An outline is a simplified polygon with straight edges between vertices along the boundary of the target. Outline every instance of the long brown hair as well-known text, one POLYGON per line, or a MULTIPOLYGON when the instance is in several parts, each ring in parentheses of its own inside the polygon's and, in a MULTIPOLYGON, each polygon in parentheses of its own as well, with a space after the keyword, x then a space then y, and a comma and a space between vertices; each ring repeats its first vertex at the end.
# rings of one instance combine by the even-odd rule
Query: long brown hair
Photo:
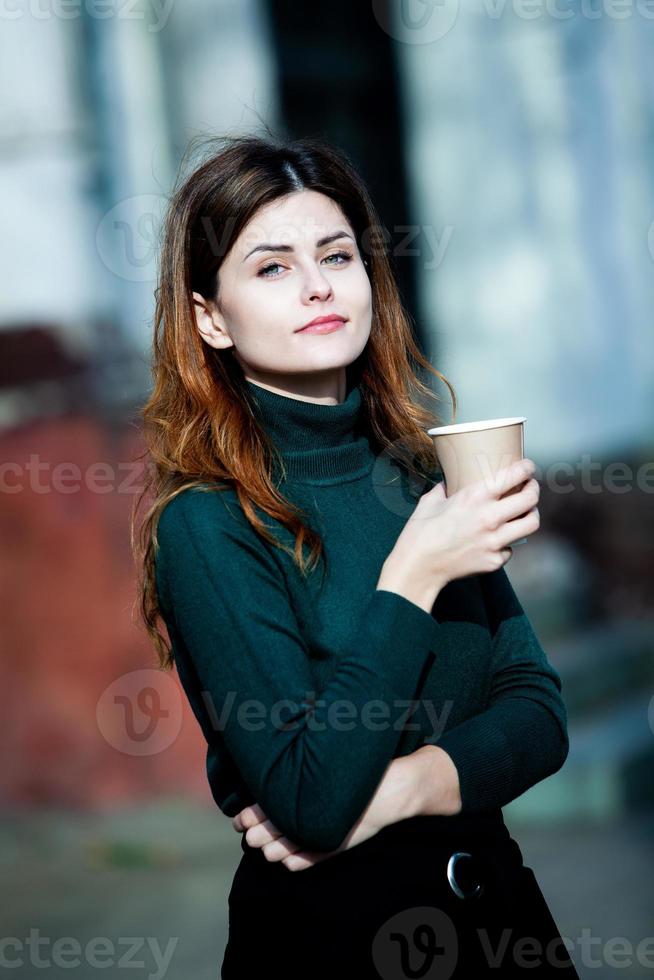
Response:
POLYGON ((184 489, 195 486, 210 490, 233 489, 249 522, 262 537, 291 554, 303 575, 314 568, 323 552, 321 537, 301 519, 307 516, 279 492, 271 476, 273 463, 281 458, 250 409, 242 367, 229 349, 218 350, 205 343, 197 329, 192 291, 216 302, 219 267, 241 231, 263 205, 304 188, 320 192, 335 201, 353 229, 370 278, 372 293, 372 324, 367 346, 347 374, 361 385, 373 450, 401 460, 411 473, 433 470, 437 463, 433 442, 425 429, 442 423, 440 417, 414 400, 414 396, 440 397, 418 378, 420 368, 441 379, 449 388, 455 418, 457 397, 449 381, 424 358, 414 340, 410 319, 401 302, 386 244, 389 236, 376 213, 365 184, 346 155, 320 138, 283 139, 271 135, 232 135, 210 138, 211 154, 174 188, 163 225, 155 309, 152 364, 153 390, 140 412, 148 461, 144 488, 135 501, 131 522, 131 543, 139 575, 138 598, 140 616, 158 652, 160 668, 169 669, 173 664, 173 650, 156 626, 160 614, 155 579, 158 517, 166 504, 184 489), (279 542, 256 514, 255 505, 284 526, 296 537, 294 551, 279 542), (135 531, 136 515, 146 493, 151 498, 139 531, 135 531), (310 549, 308 562, 303 553, 305 544, 310 549))

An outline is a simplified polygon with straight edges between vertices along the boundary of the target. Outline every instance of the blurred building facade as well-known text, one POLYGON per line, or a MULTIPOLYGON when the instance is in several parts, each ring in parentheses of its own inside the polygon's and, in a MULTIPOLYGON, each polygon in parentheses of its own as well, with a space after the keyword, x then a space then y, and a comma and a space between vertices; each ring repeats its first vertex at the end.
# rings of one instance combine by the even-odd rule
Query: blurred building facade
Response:
POLYGON ((99 16, 91 4, 80 4, 68 18, 16 9, 0 39, 4 87, 2 197, 5 228, 1 258, 8 285, 0 296, 0 330, 46 320, 78 353, 109 361, 120 345, 137 356, 133 379, 109 376, 114 398, 137 399, 146 380, 161 215, 186 144, 193 135, 252 129, 261 118, 279 131, 320 133, 341 143, 361 168, 390 227, 392 254, 403 279, 405 296, 430 359, 454 381, 461 400, 460 419, 525 414, 528 449, 540 461, 569 459, 588 453, 651 451, 651 407, 654 402, 654 356, 649 313, 653 298, 654 192, 650 178, 653 23, 637 15, 616 19, 589 3, 585 15, 557 18, 551 5, 527 19, 516 4, 447 0, 428 22, 409 19, 410 5, 378 3, 331 18, 294 4, 259 0, 186 0, 185 4, 141 1, 123 15, 99 16))

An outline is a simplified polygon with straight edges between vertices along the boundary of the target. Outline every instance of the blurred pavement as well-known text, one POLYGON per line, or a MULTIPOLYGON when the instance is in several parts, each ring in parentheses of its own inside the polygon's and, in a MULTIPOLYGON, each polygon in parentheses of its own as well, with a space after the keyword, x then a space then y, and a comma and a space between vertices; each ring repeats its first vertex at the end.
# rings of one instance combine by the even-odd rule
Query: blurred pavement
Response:
MULTIPOLYGON (((228 892, 240 855, 239 837, 219 811, 174 799, 162 800, 156 804, 93 814, 61 811, 15 811, 4 816, 0 831, 0 865, 5 891, 4 937, 15 937, 18 943, 5 950, 5 964, 20 957, 23 965, 11 973, 22 980, 44 975, 26 942, 32 929, 44 941, 39 950, 42 964, 50 961, 49 978, 70 977, 74 962, 86 980, 95 968, 85 945, 93 939, 107 938, 97 961, 104 977, 124 976, 124 968, 131 968, 130 976, 179 980, 216 980, 226 941, 228 892), (55 941, 70 936, 80 945, 77 962, 70 951, 57 962, 55 941)), ((572 951, 581 979, 614 977, 617 969, 624 978, 652 976, 653 967, 635 953, 638 942, 654 934, 654 912, 648 869, 654 868, 654 810, 642 810, 596 826, 554 823, 550 831, 504 818, 522 850, 526 864, 533 868, 563 936, 572 940, 572 951), (593 960, 584 962, 579 938, 584 928, 602 941, 591 946, 593 960), (611 966, 611 940, 616 966, 611 966), (617 942, 623 936, 632 946, 617 942)), ((654 963, 654 938, 649 943, 649 960, 654 963)))

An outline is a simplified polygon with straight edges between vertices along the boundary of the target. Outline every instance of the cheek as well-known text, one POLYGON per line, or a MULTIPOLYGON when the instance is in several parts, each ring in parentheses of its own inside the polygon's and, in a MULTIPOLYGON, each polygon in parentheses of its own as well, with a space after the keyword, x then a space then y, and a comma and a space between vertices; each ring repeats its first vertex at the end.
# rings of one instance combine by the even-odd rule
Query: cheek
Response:
POLYGON ((372 293, 372 288, 365 272, 363 273, 365 282, 359 285, 353 298, 353 302, 352 306, 356 313, 361 325, 370 328, 372 317, 373 308, 372 293))
POLYGON ((288 314, 289 304, 273 304, 270 300, 264 305, 253 305, 248 315, 247 322, 242 323, 239 338, 233 333, 235 344, 242 358, 255 370, 294 370, 306 356, 306 347, 298 343, 298 338, 293 334, 294 324, 288 314))
POLYGON ((237 305, 232 306, 230 320, 231 334, 237 346, 244 349, 256 349, 278 343, 285 331, 292 331, 293 327, 285 313, 289 307, 288 299, 283 298, 279 290, 267 290, 262 286, 242 290, 237 305))
POLYGON ((371 311, 372 307, 372 286, 364 267, 362 266, 357 270, 358 274, 352 283, 351 290, 352 300, 362 312, 371 311))

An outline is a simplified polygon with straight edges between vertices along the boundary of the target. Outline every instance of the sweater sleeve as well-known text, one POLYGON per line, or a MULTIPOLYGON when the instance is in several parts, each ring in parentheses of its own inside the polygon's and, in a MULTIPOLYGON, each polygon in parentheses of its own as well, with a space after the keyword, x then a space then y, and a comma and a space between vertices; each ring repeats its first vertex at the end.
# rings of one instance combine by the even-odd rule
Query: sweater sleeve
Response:
POLYGON ((334 675, 307 710, 307 696, 316 691, 310 668, 310 651, 300 631, 284 575, 269 548, 242 515, 236 518, 221 500, 222 493, 186 490, 167 504, 158 520, 156 570, 160 606, 175 652, 196 675, 205 702, 212 705, 212 724, 220 734, 206 733, 206 720, 194 710, 206 736, 222 739, 247 787, 269 818, 287 836, 305 848, 330 851, 338 847, 367 806, 392 759, 401 735, 402 699, 417 688, 427 660, 438 647, 442 627, 433 615, 399 594, 385 590, 372 590, 344 654, 340 650, 334 675))
POLYGON ((425 739, 425 744, 437 744, 450 755, 458 771, 463 813, 505 806, 532 786, 562 768, 568 754, 567 713, 561 694, 562 686, 559 674, 550 663, 516 595, 504 568, 479 576, 492 635, 492 677, 487 709, 438 736, 425 739))

